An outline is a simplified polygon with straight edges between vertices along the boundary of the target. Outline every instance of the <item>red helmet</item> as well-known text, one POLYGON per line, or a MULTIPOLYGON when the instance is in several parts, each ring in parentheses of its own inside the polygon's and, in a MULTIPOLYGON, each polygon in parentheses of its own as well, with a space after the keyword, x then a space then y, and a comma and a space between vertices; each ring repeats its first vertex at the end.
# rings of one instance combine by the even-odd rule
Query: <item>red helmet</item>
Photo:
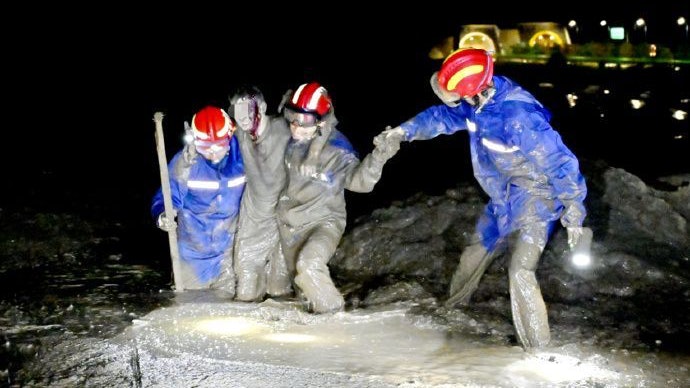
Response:
POLYGON ((214 142, 230 138, 234 129, 234 124, 226 112, 222 109, 209 105, 200 110, 193 116, 191 125, 195 138, 199 140, 214 142))
POLYGON ((471 97, 477 94, 487 86, 491 81, 493 73, 493 57, 486 51, 481 49, 469 48, 463 48, 455 51, 448 56, 444 61, 438 73, 438 82, 441 87, 450 92, 454 92, 461 97, 471 97))
POLYGON ((320 119, 330 111, 332 107, 332 102, 327 90, 318 83, 313 82, 300 85, 290 98, 286 105, 287 108, 297 112, 313 114, 320 119))

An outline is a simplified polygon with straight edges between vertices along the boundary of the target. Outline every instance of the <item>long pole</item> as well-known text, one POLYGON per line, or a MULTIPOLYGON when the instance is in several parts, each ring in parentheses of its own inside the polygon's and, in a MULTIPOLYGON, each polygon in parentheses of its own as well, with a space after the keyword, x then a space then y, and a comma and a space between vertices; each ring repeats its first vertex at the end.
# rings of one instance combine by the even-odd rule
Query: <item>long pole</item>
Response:
MULTIPOLYGON (((165 215, 168 220, 174 220, 174 214, 172 202, 167 160, 165 149, 164 137, 163 133, 162 122, 164 116, 162 112, 155 112, 154 119, 156 129, 155 136, 160 171, 161 181, 161 185, 164 202, 165 215)), ((174 280, 173 289, 177 291, 183 291, 184 287, 181 274, 180 261, 177 239, 177 230, 174 228, 168 232, 171 260, 172 260, 173 280, 174 280)))

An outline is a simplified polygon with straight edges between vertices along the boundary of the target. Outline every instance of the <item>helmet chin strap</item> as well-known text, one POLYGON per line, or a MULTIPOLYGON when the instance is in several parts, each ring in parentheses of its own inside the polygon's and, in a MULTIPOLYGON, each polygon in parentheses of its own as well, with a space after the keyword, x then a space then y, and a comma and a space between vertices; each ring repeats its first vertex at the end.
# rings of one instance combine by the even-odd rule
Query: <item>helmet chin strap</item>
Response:
POLYGON ((492 84, 491 84, 481 91, 472 97, 468 97, 464 98, 466 102, 476 108, 477 113, 481 111, 481 110, 491 98, 492 98, 496 91, 492 84))

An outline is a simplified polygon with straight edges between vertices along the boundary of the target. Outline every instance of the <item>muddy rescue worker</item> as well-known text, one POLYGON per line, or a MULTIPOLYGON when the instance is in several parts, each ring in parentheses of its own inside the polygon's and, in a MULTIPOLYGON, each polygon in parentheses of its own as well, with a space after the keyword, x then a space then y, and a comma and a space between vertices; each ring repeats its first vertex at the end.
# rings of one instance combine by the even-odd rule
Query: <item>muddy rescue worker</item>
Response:
POLYGON ((460 49, 450 54, 431 78, 431 87, 444 104, 430 107, 387 133, 394 137, 402 136, 407 141, 424 140, 465 130, 469 133, 471 157, 475 178, 490 198, 483 214, 478 221, 475 234, 463 252, 451 282, 446 306, 467 305, 487 267, 504 248, 510 247, 509 282, 513 320, 518 339, 524 348, 548 345, 550 338, 547 311, 535 274, 538 262, 556 222, 567 228, 569 245, 574 247, 582 235, 582 226, 586 213, 583 203, 587 192, 577 158, 563 143, 561 137, 549 124, 550 112, 528 92, 507 77, 493 75, 493 57, 482 49, 460 49))
POLYGON ((173 156, 169 164, 172 203, 176 213, 176 221, 167 219, 164 210, 162 191, 160 187, 153 198, 151 212, 161 230, 171 231, 176 227, 181 265, 182 283, 185 289, 217 289, 226 297, 235 297, 235 278, 233 268, 233 245, 241 199, 245 186, 244 167, 237 141, 233 136, 235 124, 223 109, 207 105, 193 116, 191 127, 194 140, 173 156))
POLYGON ((332 101, 326 89, 317 82, 301 84, 290 96, 285 105, 283 112, 291 131, 291 139, 288 143, 285 155, 285 165, 287 169, 287 183, 278 202, 278 210, 281 243, 289 270, 293 274, 296 291, 305 301, 309 310, 318 313, 341 311, 344 307, 344 299, 332 281, 327 264, 335 252, 346 226, 346 216, 345 189, 357 192, 370 192, 381 177, 383 167, 387 160, 398 151, 400 140, 391 135, 384 143, 380 134, 374 139, 375 149, 361 161, 347 138, 336 127, 337 121, 334 113, 332 101))
POLYGON ((267 114, 267 104, 261 91, 254 86, 242 86, 230 98, 230 111, 233 115, 240 130, 235 133, 243 158, 247 180, 247 185, 242 199, 238 229, 235 245, 235 259, 234 266, 237 279, 237 288, 236 299, 242 301, 261 301, 265 296, 282 297, 292 294, 291 281, 280 246, 276 208, 279 196, 285 185, 286 179, 286 171, 284 161, 285 150, 291 135, 286 120, 281 116, 271 116, 267 114))

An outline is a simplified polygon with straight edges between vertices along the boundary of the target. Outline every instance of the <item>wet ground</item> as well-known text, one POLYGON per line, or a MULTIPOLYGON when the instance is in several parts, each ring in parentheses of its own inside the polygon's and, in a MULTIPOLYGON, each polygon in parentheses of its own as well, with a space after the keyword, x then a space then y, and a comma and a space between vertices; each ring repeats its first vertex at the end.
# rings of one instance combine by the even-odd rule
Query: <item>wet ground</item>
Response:
POLYGON ((25 386, 179 386, 316 387, 329 386, 362 387, 684 387, 689 383, 688 356, 650 350, 619 347, 615 344, 603 347, 592 342, 599 333, 584 333, 568 324, 554 324, 552 330, 559 334, 552 347, 528 352, 506 340, 505 332, 510 330, 509 325, 483 313, 440 310, 431 300, 394 304, 333 314, 315 315, 306 313, 298 303, 268 300, 260 304, 221 301, 210 294, 195 293, 177 296, 174 304, 136 318, 120 334, 100 337, 76 334, 59 340, 48 337, 42 340, 53 347, 41 351, 24 375, 25 386), (489 335, 478 335, 467 328, 488 325, 494 325, 489 335))

